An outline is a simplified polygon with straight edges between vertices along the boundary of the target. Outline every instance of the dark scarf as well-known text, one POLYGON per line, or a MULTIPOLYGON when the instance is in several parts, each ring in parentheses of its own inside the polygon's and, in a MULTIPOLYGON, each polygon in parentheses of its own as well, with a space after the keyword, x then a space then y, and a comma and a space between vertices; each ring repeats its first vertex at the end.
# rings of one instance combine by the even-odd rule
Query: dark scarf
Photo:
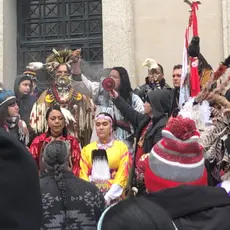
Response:
POLYGON ((5 123, 8 129, 11 129, 17 126, 19 122, 20 118, 20 116, 15 116, 13 117, 7 117, 5 123))
POLYGON ((29 132, 26 126, 25 122, 20 119, 20 116, 17 116, 13 117, 7 117, 5 123, 4 127, 6 131, 12 134, 21 142, 26 145, 29 143, 29 132))

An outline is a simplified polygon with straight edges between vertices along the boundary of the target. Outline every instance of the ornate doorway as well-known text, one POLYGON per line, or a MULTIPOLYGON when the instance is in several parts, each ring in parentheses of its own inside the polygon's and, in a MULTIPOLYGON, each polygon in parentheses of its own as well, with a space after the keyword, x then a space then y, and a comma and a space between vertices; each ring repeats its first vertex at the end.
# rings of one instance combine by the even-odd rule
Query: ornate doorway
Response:
POLYGON ((18 10, 18 72, 22 72, 27 64, 32 61, 39 61, 44 62, 47 55, 51 52, 52 48, 58 49, 65 48, 75 49, 80 47, 82 50, 82 57, 91 66, 101 66, 103 63, 102 27, 102 5, 101 0, 18 0, 17 6, 18 10))

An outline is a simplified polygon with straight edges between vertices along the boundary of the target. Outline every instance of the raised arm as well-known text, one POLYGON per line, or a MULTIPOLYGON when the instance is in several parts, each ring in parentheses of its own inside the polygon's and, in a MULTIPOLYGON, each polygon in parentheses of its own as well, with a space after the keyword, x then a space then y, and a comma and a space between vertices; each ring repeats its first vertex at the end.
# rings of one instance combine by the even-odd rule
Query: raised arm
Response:
POLYGON ((94 99, 95 100, 98 94, 99 89, 100 87, 100 83, 98 82, 93 82, 89 80, 89 79, 82 74, 81 75, 81 81, 77 80, 74 80, 74 78, 72 78, 71 85, 74 89, 81 93, 86 95, 94 99))
POLYGON ((117 108, 127 120, 128 121, 131 123, 135 130, 139 125, 140 121, 145 117, 145 115, 139 112, 138 112, 132 107, 122 98, 121 97, 116 95, 118 93, 116 92, 114 97, 113 102, 117 108))
POLYGON ((98 82, 93 82, 91 81, 81 73, 81 69, 80 65, 81 61, 80 60, 77 62, 72 64, 72 76, 71 85, 73 88, 81 93, 91 97, 91 98, 96 99, 100 87, 100 83, 98 82))
POLYGON ((132 93, 132 108, 138 112, 143 114, 144 112, 144 104, 140 97, 134 93, 132 93))

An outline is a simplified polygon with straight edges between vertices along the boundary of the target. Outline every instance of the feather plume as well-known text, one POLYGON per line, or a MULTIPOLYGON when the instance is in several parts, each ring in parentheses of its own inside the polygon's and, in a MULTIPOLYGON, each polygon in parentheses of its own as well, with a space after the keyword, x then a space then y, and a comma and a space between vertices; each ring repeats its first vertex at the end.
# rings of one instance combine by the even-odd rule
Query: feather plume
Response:
POLYGON ((143 66, 144 67, 148 67, 149 70, 158 68, 159 67, 157 63, 154 59, 148 58, 144 61, 143 66))
POLYGON ((44 64, 41 62, 31 62, 31 64, 30 62, 26 68, 27 69, 32 71, 36 71, 40 70, 44 68, 44 64))
POLYGON ((70 122, 74 122, 75 124, 76 121, 74 117, 69 110, 65 109, 66 108, 61 108, 62 113, 65 118, 67 124, 70 124, 70 122))
POLYGON ((214 102, 219 105, 220 105, 226 109, 230 109, 230 102, 223 96, 217 94, 213 92, 212 92, 208 95, 207 100, 210 102, 214 102))
POLYGON ((71 50, 66 49, 58 51, 54 49, 53 48, 53 53, 47 57, 46 62, 47 63, 58 62, 59 64, 63 64, 67 62, 71 59, 73 51, 71 50))
POLYGON ((60 55, 58 51, 54 48, 53 47, 52 51, 54 54, 60 57, 60 55))
POLYGON ((206 101, 201 101, 203 102, 195 105, 194 104, 194 98, 190 98, 184 105, 180 111, 179 114, 180 115, 184 118, 189 118, 193 120, 194 120, 195 123, 198 130, 204 130, 208 124, 209 125, 211 122, 210 118, 211 114, 211 109, 208 102, 206 101))
POLYGON ((51 63, 46 63, 46 69, 50 72, 52 72, 60 65, 59 62, 49 62, 51 63))

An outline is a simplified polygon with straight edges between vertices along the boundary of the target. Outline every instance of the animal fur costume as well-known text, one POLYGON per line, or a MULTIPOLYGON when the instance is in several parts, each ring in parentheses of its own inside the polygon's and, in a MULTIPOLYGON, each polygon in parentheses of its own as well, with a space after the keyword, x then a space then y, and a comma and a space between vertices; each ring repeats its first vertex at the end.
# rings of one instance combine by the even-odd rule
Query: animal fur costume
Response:
POLYGON ((38 62, 33 62, 28 65, 27 69, 35 71, 45 68, 53 77, 53 81, 50 87, 42 93, 33 107, 31 114, 30 122, 32 127, 36 133, 44 133, 47 129, 47 123, 45 117, 46 112, 49 107, 55 104, 59 104, 62 108, 62 113, 64 114, 67 125, 68 130, 70 135, 74 136, 80 140, 82 146, 83 146, 89 143, 92 131, 93 121, 93 104, 90 98, 89 98, 75 90, 71 86, 71 73, 66 76, 56 76, 55 72, 60 65, 66 64, 68 69, 72 71, 71 65, 79 59, 81 50, 72 51, 67 49, 58 51, 53 48, 51 55, 47 57, 45 64, 38 62))
POLYGON ((230 159, 228 151, 228 146, 230 131, 230 102, 222 95, 229 82, 229 78, 217 87, 216 88, 216 83, 226 72, 230 64, 230 55, 224 62, 220 63, 219 67, 212 75, 210 80, 203 86, 202 90, 192 102, 185 103, 184 108, 180 112, 181 116, 183 114, 189 113, 189 109, 193 106, 193 110, 190 115, 192 119, 194 119, 201 133, 200 143, 204 146, 204 157, 211 167, 208 169, 215 180, 221 182, 223 178, 229 174, 230 164, 230 159), (198 115, 200 119, 196 119, 198 115), (208 106, 207 101, 209 104, 208 106))

